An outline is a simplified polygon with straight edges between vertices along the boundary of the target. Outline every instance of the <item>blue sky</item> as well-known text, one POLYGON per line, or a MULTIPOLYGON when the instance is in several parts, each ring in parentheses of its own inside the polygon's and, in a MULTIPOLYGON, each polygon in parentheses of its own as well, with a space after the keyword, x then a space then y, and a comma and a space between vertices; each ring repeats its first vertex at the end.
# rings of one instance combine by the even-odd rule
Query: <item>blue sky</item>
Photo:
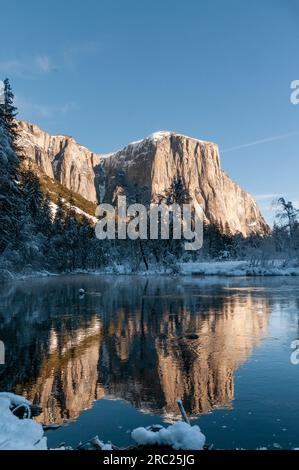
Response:
POLYGON ((299 107, 290 103, 290 83, 299 78, 299 2, 295 0, 252 0, 248 2, 240 0, 100 0, 70 1, 0 0, 1 15, 0 44, 0 78, 10 77, 15 92, 20 118, 36 123, 49 132, 72 135, 82 144, 97 152, 112 151, 158 130, 174 130, 199 138, 216 142, 220 146, 223 169, 245 189, 254 195, 268 220, 272 219, 271 202, 275 197, 282 195, 294 201, 299 201, 298 181, 299 169, 299 107))

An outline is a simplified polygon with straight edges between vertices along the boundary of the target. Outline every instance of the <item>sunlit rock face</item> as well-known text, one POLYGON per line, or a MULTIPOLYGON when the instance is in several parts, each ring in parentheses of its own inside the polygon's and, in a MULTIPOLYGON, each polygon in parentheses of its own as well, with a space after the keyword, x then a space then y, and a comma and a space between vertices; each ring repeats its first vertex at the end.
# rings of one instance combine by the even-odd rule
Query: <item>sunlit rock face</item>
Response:
POLYGON ((27 123, 23 121, 18 121, 20 139, 19 143, 26 158, 35 162, 45 174, 51 178, 55 179, 67 188, 81 195, 86 199, 93 202, 97 202, 95 183, 94 167, 98 164, 98 158, 95 154, 79 144, 71 137, 58 135, 52 136, 42 130, 36 125, 27 123))
POLYGON ((178 339, 175 335, 170 335, 167 340, 157 340, 156 345, 158 365, 159 380, 164 393, 165 401, 164 412, 170 417, 177 414, 177 398, 182 399, 188 412, 192 415, 196 415, 207 412, 220 405, 229 407, 234 397, 234 375, 239 366, 248 358, 255 346, 259 343, 266 333, 268 322, 269 307, 265 301, 256 302, 249 296, 241 302, 237 296, 233 296, 224 304, 220 315, 210 310, 203 320, 191 321, 187 328, 188 333, 178 339))
POLYGON ((86 287, 84 278, 36 280, 32 289, 20 283, 3 294, 0 304, 0 336, 7 345, 7 360, 0 372, 0 389, 19 393, 43 407, 43 414, 37 419, 44 424, 63 422, 76 419, 82 411, 93 406, 94 400, 104 397, 126 400, 138 409, 158 413, 171 420, 178 418, 177 399, 182 399, 187 412, 191 416, 207 412, 215 408, 232 406, 234 395, 234 376, 238 368, 249 356, 266 334, 271 306, 269 298, 250 289, 226 289, 216 284, 208 288, 203 280, 179 279, 111 278, 92 278, 86 287), (78 299, 78 290, 83 284, 88 293, 83 300, 78 299))
POLYGON ((140 141, 130 144, 121 150, 107 155, 95 154, 77 143, 71 136, 52 136, 42 130, 38 126, 19 121, 20 144, 27 158, 33 160, 48 176, 57 180, 65 186, 93 202, 115 202, 115 197, 121 190, 136 198, 136 191, 141 202, 154 201, 168 190, 176 178, 181 178, 189 192, 191 199, 203 209, 206 222, 216 224, 224 231, 229 229, 233 234, 241 233, 245 236, 255 233, 266 234, 269 230, 253 198, 229 178, 221 168, 219 150, 216 144, 199 140, 173 132, 158 132, 140 141))
POLYGON ((94 317, 91 324, 87 330, 80 329, 74 332, 66 331, 62 338, 58 338, 56 332, 52 329, 49 341, 49 355, 42 362, 38 379, 26 396, 35 403, 39 403, 44 410, 37 420, 42 423, 61 423, 67 420, 75 420, 83 410, 91 408, 94 400, 102 398, 105 390, 98 384, 98 373, 97 368, 99 360, 99 347, 101 340, 101 327, 94 317))
POLYGON ((173 132, 158 132, 143 140, 132 144, 102 160, 96 171, 102 175, 98 179, 103 195, 104 201, 108 202, 112 200, 119 184, 128 188, 141 187, 145 193, 148 188, 151 199, 155 201, 159 195, 164 194, 171 186, 174 179, 181 178, 187 188, 193 202, 198 203, 203 210, 206 222, 216 224, 223 230, 230 230, 233 234, 241 233, 245 236, 255 233, 265 234, 269 230, 253 198, 245 192, 225 174, 221 168, 219 150, 216 144, 195 139, 173 132))
POLYGON ((141 323, 136 317, 136 323, 127 327, 120 323, 114 337, 122 336, 122 343, 127 345, 125 359, 120 355, 117 340, 114 347, 110 342, 110 358, 109 381, 106 388, 109 394, 126 399, 141 409, 163 414, 171 420, 178 417, 177 399, 182 399, 187 412, 190 416, 208 412, 216 407, 229 407, 234 397, 234 375, 239 366, 248 358, 255 346, 259 343, 266 333, 268 323, 269 307, 265 300, 255 301, 250 295, 241 299, 238 295, 234 295, 215 312, 212 304, 203 315, 193 315, 188 307, 184 306, 176 313, 165 306, 159 325, 154 330, 147 322, 141 323), (137 349, 138 342, 143 335, 143 341, 137 349), (144 367, 138 367, 142 362, 144 367))

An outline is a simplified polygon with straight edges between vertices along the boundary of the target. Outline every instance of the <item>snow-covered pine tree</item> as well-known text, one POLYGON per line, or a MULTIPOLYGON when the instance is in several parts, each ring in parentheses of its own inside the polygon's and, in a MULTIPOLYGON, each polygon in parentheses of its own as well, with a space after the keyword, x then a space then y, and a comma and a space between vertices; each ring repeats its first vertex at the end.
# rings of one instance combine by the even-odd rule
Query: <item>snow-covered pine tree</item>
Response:
POLYGON ((5 100, 4 104, 0 105, 0 255, 8 248, 16 249, 19 241, 20 243, 23 211, 24 207, 22 198, 22 194, 19 185, 19 159, 15 151, 17 147, 17 136, 14 121, 16 111, 12 103, 13 96, 9 82, 6 78, 5 83, 5 100))
POLYGON ((53 228, 52 224, 53 220, 53 216, 51 208, 51 202, 48 192, 44 197, 42 203, 42 211, 41 226, 43 227, 43 231, 44 235, 49 239, 53 232, 53 228))
POLYGON ((76 219, 76 213, 74 209, 74 201, 72 197, 70 197, 67 206, 64 232, 65 248, 66 266, 68 271, 72 271, 79 267, 80 267, 79 260, 78 252, 79 230, 79 225, 76 219))
MULTIPOLYGON (((159 240, 158 246, 154 247, 154 251, 156 259, 160 258, 162 254, 163 262, 167 261, 167 263, 174 264, 180 259, 185 252, 184 247, 184 239, 174 239, 174 230, 173 213, 170 211, 169 218, 169 240, 159 240)), ((180 207, 181 211, 181 218, 182 214, 183 205, 190 203, 191 199, 190 195, 183 178, 179 176, 174 178, 169 188, 163 194, 158 196, 158 202, 165 204, 168 206, 176 205, 180 207)), ((181 231, 183 227, 181 224, 181 231)), ((160 226, 159 231, 160 233, 160 226)))
POLYGON ((17 142, 18 133, 17 135, 17 127, 15 119, 17 114, 17 109, 14 105, 14 96, 8 77, 4 81, 4 103, 1 108, 1 120, 3 124, 12 148, 16 153, 18 149, 17 142))
POLYGON ((62 234, 64 230, 65 226, 66 213, 65 208, 64 202, 61 196, 62 195, 59 195, 57 205, 56 212, 55 214, 53 228, 55 233, 60 234, 62 234))
POLYGON ((36 174, 32 170, 30 166, 28 170, 27 168, 22 174, 22 185, 25 202, 28 215, 30 215, 32 219, 32 222, 35 226, 36 230, 42 231, 43 227, 41 223, 42 214, 43 210, 43 202, 44 198, 40 187, 40 183, 38 178, 36 174))

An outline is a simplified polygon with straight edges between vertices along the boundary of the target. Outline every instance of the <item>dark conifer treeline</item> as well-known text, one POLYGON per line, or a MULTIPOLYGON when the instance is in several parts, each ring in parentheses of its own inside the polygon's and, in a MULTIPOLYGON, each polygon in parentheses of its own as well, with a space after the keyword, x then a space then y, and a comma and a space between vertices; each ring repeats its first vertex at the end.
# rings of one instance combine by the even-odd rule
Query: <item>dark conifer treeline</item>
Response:
POLYGON ((42 192, 39 179, 31 168, 27 168, 22 163, 22 150, 18 145, 17 125, 15 125, 16 109, 13 105, 13 95, 8 79, 5 80, 4 104, 0 105, 0 268, 4 271, 20 272, 25 271, 47 270, 55 272, 67 272, 79 269, 95 269, 105 264, 101 242, 95 237, 93 228, 87 219, 77 215, 74 209, 72 200, 66 201, 60 198, 55 211, 48 195, 42 192))

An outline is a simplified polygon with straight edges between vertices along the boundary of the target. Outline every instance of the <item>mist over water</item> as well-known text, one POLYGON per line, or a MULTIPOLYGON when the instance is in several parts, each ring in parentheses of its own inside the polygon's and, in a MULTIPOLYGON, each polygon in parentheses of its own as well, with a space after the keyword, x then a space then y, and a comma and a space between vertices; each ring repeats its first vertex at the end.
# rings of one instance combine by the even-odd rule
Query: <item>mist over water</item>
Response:
POLYGON ((207 436, 207 441, 218 448, 299 447, 296 424, 299 418, 298 398, 299 366, 292 365, 290 343, 299 338, 299 286, 296 278, 220 278, 109 276, 101 277, 81 275, 17 282, 7 285, 0 295, 0 338, 5 344, 6 364, 0 367, 0 389, 20 394, 43 407, 43 413, 36 419, 43 424, 55 423, 64 425, 60 429, 48 432, 49 445, 53 446, 63 441, 72 446, 97 435, 104 440, 111 440, 117 445, 131 444, 130 432, 134 427, 173 421, 180 418, 175 400, 182 399, 188 414, 207 436), (87 294, 79 296, 79 288, 84 288, 87 294))

